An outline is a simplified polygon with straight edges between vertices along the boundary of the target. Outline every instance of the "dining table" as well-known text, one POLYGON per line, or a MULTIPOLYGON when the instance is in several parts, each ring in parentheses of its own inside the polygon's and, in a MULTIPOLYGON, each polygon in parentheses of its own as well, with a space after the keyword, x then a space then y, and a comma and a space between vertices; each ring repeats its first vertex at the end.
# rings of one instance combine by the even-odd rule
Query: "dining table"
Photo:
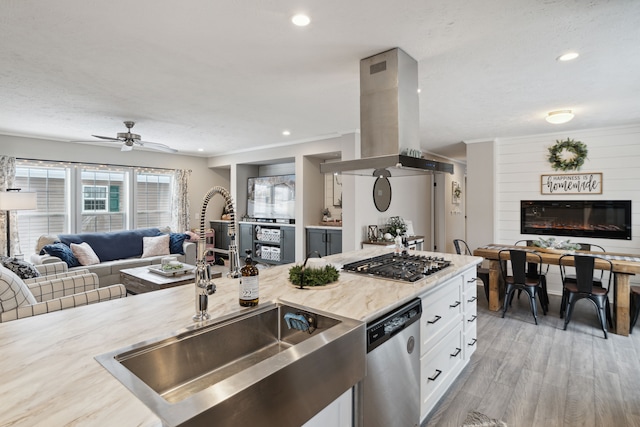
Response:
MULTIPOLYGON (((531 251, 540 255, 543 264, 554 265, 559 265, 560 256, 570 253, 590 255, 609 260, 612 264, 596 259, 594 265, 595 269, 607 270, 611 269, 613 274, 614 297, 613 308, 613 332, 619 335, 628 336, 630 328, 630 277, 640 273, 640 255, 620 253, 554 249, 531 246, 521 246, 498 244, 489 244, 478 248, 473 251, 474 256, 482 257, 489 261, 489 310, 496 311, 501 309, 505 294, 505 284, 501 276, 499 254, 501 250, 515 249, 531 251)), ((528 262, 540 262, 538 257, 532 256, 527 258, 528 262)))

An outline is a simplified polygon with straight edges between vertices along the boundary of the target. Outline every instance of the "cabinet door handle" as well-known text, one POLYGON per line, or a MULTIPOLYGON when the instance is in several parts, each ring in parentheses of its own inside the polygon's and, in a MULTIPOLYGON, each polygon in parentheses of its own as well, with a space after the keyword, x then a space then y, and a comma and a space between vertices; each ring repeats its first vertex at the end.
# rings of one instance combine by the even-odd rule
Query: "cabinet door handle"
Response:
POLYGON ((435 315, 437 316, 432 320, 427 320, 427 324, 428 322, 431 326, 432 325, 438 321, 438 320, 442 319, 442 316, 435 315))
POLYGON ((477 300, 477 297, 475 296, 470 299, 466 301, 470 303, 471 303, 477 300))
POLYGON ((481 279, 477 278, 473 278, 469 280, 468 279, 467 283, 471 283, 481 279))
POLYGON ((473 346, 477 343, 477 339, 474 338, 469 344, 468 342, 468 346, 473 346))
POLYGON ((434 320, 427 321, 428 324, 434 324, 441 319, 441 316, 436 315, 434 319, 434 320))
POLYGON ((470 323, 474 322, 477 318, 477 317, 478 316, 474 315, 467 321, 470 323))
POLYGON ((460 305, 460 301, 456 301, 454 304, 449 306, 451 308, 455 308, 459 306, 460 305))
POLYGON ((427 377, 428 381, 434 381, 439 377, 442 372, 441 370, 436 369, 436 372, 433 377, 427 377))
POLYGON ((460 354, 461 350, 460 348, 456 348, 456 349, 455 353, 450 354, 451 357, 456 357, 460 354))

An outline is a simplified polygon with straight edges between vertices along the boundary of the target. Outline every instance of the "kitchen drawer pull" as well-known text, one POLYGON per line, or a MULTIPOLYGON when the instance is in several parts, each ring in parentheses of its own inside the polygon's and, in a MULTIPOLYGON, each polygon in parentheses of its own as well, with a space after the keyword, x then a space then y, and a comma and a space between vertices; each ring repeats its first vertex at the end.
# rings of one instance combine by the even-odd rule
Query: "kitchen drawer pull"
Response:
POLYGON ((432 377, 431 377, 426 378, 430 381, 434 381, 439 377, 442 372, 441 370, 436 369, 436 372, 434 376, 432 377))
POLYGON ((436 315, 434 320, 428 321, 426 322, 429 324, 434 324, 441 319, 441 316, 436 315))
POLYGON ((450 354, 451 357, 456 357, 460 354, 461 350, 460 348, 456 348, 456 349, 455 353, 450 354))
POLYGON ((468 345, 470 346, 474 346, 477 342, 477 339, 474 338, 468 345))
POLYGON ((477 297, 475 296, 470 299, 466 301, 469 303, 471 303, 477 300, 477 297))
POLYGON ((454 308, 459 306, 460 305, 460 301, 456 301, 455 304, 449 306, 450 308, 454 308))
POLYGON ((474 322, 477 318, 477 317, 478 316, 474 315, 468 320, 466 320, 470 323, 474 322))

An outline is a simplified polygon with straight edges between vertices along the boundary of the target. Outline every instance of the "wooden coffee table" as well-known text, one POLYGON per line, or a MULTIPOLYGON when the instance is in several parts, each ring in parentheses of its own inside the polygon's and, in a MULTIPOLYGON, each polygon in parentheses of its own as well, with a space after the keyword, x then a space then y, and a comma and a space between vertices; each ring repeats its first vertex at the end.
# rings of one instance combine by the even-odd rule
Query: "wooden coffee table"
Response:
MULTIPOLYGON (((193 284, 195 280, 195 274, 194 272, 165 276, 161 274, 155 273, 149 270, 149 266, 140 267, 121 270, 120 275, 121 282, 126 288, 129 294, 136 294, 149 292, 187 284, 193 284)), ((210 278, 218 278, 222 276, 222 271, 213 271, 210 278)), ((187 268, 191 267, 195 270, 195 266, 184 264, 187 268)))

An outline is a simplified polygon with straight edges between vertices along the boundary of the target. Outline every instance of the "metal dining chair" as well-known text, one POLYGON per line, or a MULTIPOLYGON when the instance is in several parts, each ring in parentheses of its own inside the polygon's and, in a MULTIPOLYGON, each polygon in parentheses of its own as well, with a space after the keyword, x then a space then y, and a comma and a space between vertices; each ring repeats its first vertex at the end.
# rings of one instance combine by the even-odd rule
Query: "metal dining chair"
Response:
POLYGON ((588 255, 567 254, 559 257, 559 263, 563 284, 563 290, 560 314, 561 319, 564 315, 564 330, 566 330, 576 303, 581 299, 588 299, 595 305, 600 323, 604 334, 604 338, 607 339, 607 323, 612 324, 608 294, 612 275, 608 275, 609 278, 607 287, 599 286, 594 280, 595 261, 600 260, 609 264, 609 272, 614 268, 610 260, 600 257, 588 255), (576 276, 575 280, 567 280, 565 273, 565 269, 572 264, 575 268, 576 276))
MULTIPOLYGON (((576 243, 581 246, 579 250, 586 251, 594 251, 596 250, 604 253, 605 249, 599 245, 587 243, 576 243)), ((604 270, 600 270, 600 274, 594 274, 593 282, 597 286, 602 286, 602 282, 604 275, 604 270)), ((575 283, 576 277, 575 271, 574 273, 567 273, 565 278, 569 281, 574 281, 575 283)))
POLYGON ((630 326, 629 333, 631 334, 640 314, 640 286, 631 286, 630 291, 630 306, 631 310, 630 317, 630 326))
MULTIPOLYGON (((539 276, 542 288, 544 292, 542 294, 545 299, 546 299, 545 303, 548 307, 549 303, 547 289, 547 274, 549 270, 549 265, 547 264, 541 268, 538 268, 538 264, 534 263, 527 263, 527 273, 526 273, 529 278, 535 279, 539 276)), ((517 246, 523 245, 524 246, 533 247, 533 240, 517 240, 514 245, 517 246)), ((521 291, 518 291, 518 298, 520 297, 521 291)))
POLYGON ((546 315, 548 308, 548 297, 541 284, 542 271, 542 257, 537 253, 531 251, 514 249, 505 249, 498 252, 498 258, 503 279, 506 284, 506 292, 504 302, 502 317, 504 318, 508 308, 511 305, 515 290, 526 292, 529 297, 531 309, 536 326, 538 324, 537 317, 537 306, 535 298, 537 295, 543 310, 543 314, 546 315), (538 273, 536 277, 529 277, 527 273, 527 254, 535 258, 537 262, 538 273), (511 268, 511 272, 509 275, 509 264, 511 268))
MULTIPOLYGON (((477 278, 483 282, 485 294, 488 302, 489 300, 489 268, 481 267, 481 265, 477 265, 477 278)), ((460 239, 454 239, 453 242, 457 255, 473 255, 468 245, 464 240, 460 239)))

